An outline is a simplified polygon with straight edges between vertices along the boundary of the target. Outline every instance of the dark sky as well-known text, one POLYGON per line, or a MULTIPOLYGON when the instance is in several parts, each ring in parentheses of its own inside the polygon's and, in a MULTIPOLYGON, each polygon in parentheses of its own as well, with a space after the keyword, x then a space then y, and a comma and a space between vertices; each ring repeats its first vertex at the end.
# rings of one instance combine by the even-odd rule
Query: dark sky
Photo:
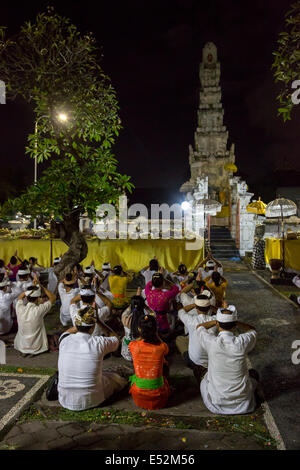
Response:
MULTIPOLYGON (((278 87, 274 85, 271 69, 272 58, 279 32, 284 28, 284 15, 292 1, 286 0, 205 0, 151 0, 72 1, 30 1, 24 2, 6 2, 1 7, 1 24, 7 26, 9 33, 17 32, 24 21, 31 20, 49 4, 54 6, 57 12, 69 17, 82 32, 93 31, 103 50, 102 66, 117 91, 123 128, 114 150, 120 163, 119 170, 130 175, 137 188, 146 188, 147 197, 157 203, 158 193, 150 188, 163 188, 175 202, 180 185, 189 178, 188 145, 193 145, 199 99, 199 65, 204 44, 212 40, 218 48, 218 56, 221 63, 221 82, 225 112, 224 121, 229 133, 229 143, 236 143, 236 163, 240 174, 248 183, 252 191, 268 199, 267 187, 272 183, 271 175, 274 170, 300 170, 299 147, 300 106, 293 113, 292 121, 284 124, 276 115, 278 87)), ((1 136, 0 159, 5 179, 20 187, 33 179, 33 163, 24 153, 27 134, 33 130, 34 120, 28 105, 20 103, 9 103, 0 107, 1 136)), ((135 200, 146 196, 137 190, 135 200)))

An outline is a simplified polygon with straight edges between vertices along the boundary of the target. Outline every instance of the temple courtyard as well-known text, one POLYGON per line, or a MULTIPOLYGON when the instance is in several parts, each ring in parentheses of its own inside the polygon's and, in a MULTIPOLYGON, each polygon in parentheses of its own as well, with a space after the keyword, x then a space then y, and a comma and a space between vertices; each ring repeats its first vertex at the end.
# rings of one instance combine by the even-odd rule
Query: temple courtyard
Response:
MULTIPOLYGON (((249 356, 249 368, 254 367, 260 374, 260 384, 257 397, 259 405, 254 413, 241 416, 219 416, 211 414, 204 406, 192 372, 184 363, 175 347, 169 356, 170 372, 169 381, 173 391, 167 408, 151 412, 137 408, 126 390, 96 409, 79 412, 65 410, 55 401, 49 402, 45 396, 46 384, 57 368, 58 352, 45 353, 33 358, 21 358, 13 346, 13 336, 6 336, 6 366, 0 367, 2 384, 6 385, 0 393, 1 404, 0 425, 0 449, 22 450, 45 449, 61 450, 74 449, 117 450, 220 450, 231 449, 248 450, 299 449, 300 443, 299 429, 300 413, 299 385, 299 365, 292 364, 292 343, 300 338, 300 310, 280 292, 242 262, 224 261, 224 274, 229 283, 227 299, 236 306, 240 319, 255 326, 258 332, 257 344, 249 356)), ((131 366, 121 357, 112 356, 104 360, 105 369, 125 364, 131 366)), ((46 322, 48 331, 54 332, 59 327, 58 316, 49 314, 46 322)), ((132 295, 139 280, 135 278, 127 294, 132 295)))

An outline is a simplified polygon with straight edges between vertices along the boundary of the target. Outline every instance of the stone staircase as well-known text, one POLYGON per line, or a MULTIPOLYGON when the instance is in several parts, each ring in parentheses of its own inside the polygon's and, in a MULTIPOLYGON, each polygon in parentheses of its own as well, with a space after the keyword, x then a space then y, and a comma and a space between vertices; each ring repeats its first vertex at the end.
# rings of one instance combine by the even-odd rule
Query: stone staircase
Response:
POLYGON ((221 226, 211 226, 210 239, 210 247, 213 255, 216 259, 221 260, 227 260, 233 257, 240 257, 239 252, 236 246, 235 242, 232 238, 230 232, 228 228, 221 226))

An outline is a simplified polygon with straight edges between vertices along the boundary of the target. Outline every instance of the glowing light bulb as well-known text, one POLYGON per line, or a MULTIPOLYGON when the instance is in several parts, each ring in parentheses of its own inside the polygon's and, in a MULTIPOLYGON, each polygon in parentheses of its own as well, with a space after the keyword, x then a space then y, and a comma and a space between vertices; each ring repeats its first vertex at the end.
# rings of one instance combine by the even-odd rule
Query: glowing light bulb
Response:
POLYGON ((64 113, 60 113, 58 116, 58 119, 63 122, 66 122, 68 120, 68 116, 64 113))
POLYGON ((188 201, 184 201, 181 203, 181 207, 183 211, 185 211, 189 209, 190 209, 190 203, 188 201))

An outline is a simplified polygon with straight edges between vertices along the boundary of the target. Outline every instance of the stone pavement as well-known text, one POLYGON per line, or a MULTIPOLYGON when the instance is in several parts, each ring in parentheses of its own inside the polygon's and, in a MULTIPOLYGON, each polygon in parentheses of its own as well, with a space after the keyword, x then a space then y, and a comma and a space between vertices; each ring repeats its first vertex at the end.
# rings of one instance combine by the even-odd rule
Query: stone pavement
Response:
POLYGON ((225 276, 229 282, 227 297, 228 302, 236 305, 240 319, 251 324, 257 328, 258 334, 257 344, 249 356, 252 366, 260 373, 260 381, 264 396, 268 403, 271 412, 287 449, 300 449, 300 365, 293 365, 291 358, 293 352, 292 345, 293 341, 300 340, 300 310, 282 297, 274 290, 266 285, 252 273, 240 271, 241 272, 226 272, 225 276))
POLYGON ((232 450, 236 449, 251 450, 261 450, 262 446, 258 444, 253 437, 235 433, 202 431, 186 429, 161 429, 150 426, 141 428, 136 426, 114 424, 104 425, 93 423, 81 423, 54 421, 34 421, 14 426, 0 445, 0 449, 37 450, 67 450, 71 449, 82 450, 147 450, 232 450))
POLYGON ((41 393, 50 376, 46 375, 7 373, 0 373, 0 432, 12 423, 13 423, 16 418, 28 405, 32 401, 36 398, 39 393, 41 393))

